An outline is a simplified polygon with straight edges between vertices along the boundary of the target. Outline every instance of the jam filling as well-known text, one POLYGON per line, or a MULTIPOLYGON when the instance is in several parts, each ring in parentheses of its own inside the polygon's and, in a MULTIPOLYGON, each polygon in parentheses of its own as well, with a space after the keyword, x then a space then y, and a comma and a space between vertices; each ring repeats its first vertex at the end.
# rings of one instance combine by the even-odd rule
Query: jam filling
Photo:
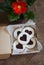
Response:
POLYGON ((27 40, 27 36, 24 34, 21 38, 20 36, 20 40, 26 41, 27 40))
POLYGON ((32 45, 33 43, 34 42, 30 40, 30 42, 26 45, 32 45))
POLYGON ((25 32, 31 35, 32 33, 32 31, 25 30, 25 32))
POLYGON ((23 45, 19 43, 20 44, 16 45, 16 48, 21 49, 23 49, 23 45))
POLYGON ((17 34, 17 36, 22 32, 18 31, 17 34))

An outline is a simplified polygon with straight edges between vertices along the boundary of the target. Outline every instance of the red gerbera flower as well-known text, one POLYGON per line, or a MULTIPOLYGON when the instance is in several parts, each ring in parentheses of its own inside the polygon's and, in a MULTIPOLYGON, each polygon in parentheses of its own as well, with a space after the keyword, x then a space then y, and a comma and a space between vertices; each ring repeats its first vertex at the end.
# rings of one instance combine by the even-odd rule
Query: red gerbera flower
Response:
POLYGON ((27 9, 26 5, 27 6, 28 5, 24 2, 21 1, 17 2, 12 2, 12 5, 11 5, 14 13, 19 14, 25 13, 27 9))

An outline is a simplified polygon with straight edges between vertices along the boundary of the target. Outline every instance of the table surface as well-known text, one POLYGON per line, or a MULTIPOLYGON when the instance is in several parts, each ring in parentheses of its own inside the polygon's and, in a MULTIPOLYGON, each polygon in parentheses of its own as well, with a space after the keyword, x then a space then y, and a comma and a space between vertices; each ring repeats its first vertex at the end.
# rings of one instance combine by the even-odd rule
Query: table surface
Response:
MULTIPOLYGON (((36 0, 36 1, 32 7, 31 6, 30 10, 33 10, 35 14, 36 17, 35 20, 37 27, 37 33, 39 41, 41 42, 43 46, 43 50, 39 53, 35 54, 24 55, 16 56, 12 56, 9 58, 5 60, 0 60, 0 65, 44 65, 44 0, 36 0)), ((1 20, 1 18, 0 17, 0 21, 3 21, 4 19, 3 15, 1 20)), ((5 21, 6 21, 7 20, 5 20, 5 21)))

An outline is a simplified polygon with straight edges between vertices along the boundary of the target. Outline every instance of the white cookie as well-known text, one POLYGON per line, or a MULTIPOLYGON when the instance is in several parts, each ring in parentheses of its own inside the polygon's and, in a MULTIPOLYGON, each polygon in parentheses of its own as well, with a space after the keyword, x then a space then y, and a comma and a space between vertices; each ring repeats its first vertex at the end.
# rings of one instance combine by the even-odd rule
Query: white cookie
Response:
POLYGON ((23 32, 19 34, 18 38, 18 42, 24 45, 25 45, 29 42, 30 38, 29 34, 25 32, 23 32), (22 36, 24 40, 21 40, 22 36), (25 38, 24 36, 25 34, 25 38), (25 39, 26 39, 26 40, 25 41, 25 39))
POLYGON ((22 28, 17 28, 14 32, 14 36, 17 40, 18 37, 18 34, 17 33, 22 31, 22 28))
POLYGON ((28 33, 30 37, 30 40, 32 37, 34 37, 34 29, 30 27, 25 27, 22 32, 26 32, 27 33, 27 31, 29 31, 29 33, 28 33), (27 31, 26 30, 27 30, 27 31))
POLYGON ((23 52, 25 48, 25 46, 23 45, 22 44, 23 48, 18 48, 20 47, 17 48, 18 43, 19 44, 16 40, 13 44, 13 50, 15 53, 19 52, 23 52))
POLYGON ((36 43, 36 38, 32 38, 31 41, 32 42, 34 43, 28 43, 28 45, 25 45, 25 47, 31 49, 35 47, 36 43))

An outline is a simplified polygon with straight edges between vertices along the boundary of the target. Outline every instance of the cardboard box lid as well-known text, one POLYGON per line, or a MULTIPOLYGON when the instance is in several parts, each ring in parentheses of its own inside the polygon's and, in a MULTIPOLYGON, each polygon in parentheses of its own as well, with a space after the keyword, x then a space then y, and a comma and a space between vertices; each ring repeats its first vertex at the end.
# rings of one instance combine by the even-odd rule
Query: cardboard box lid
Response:
POLYGON ((0 27, 0 59, 4 59, 9 57, 7 56, 10 56, 11 52, 11 48, 10 39, 10 35, 8 34, 9 33, 5 31, 3 27, 0 27))

